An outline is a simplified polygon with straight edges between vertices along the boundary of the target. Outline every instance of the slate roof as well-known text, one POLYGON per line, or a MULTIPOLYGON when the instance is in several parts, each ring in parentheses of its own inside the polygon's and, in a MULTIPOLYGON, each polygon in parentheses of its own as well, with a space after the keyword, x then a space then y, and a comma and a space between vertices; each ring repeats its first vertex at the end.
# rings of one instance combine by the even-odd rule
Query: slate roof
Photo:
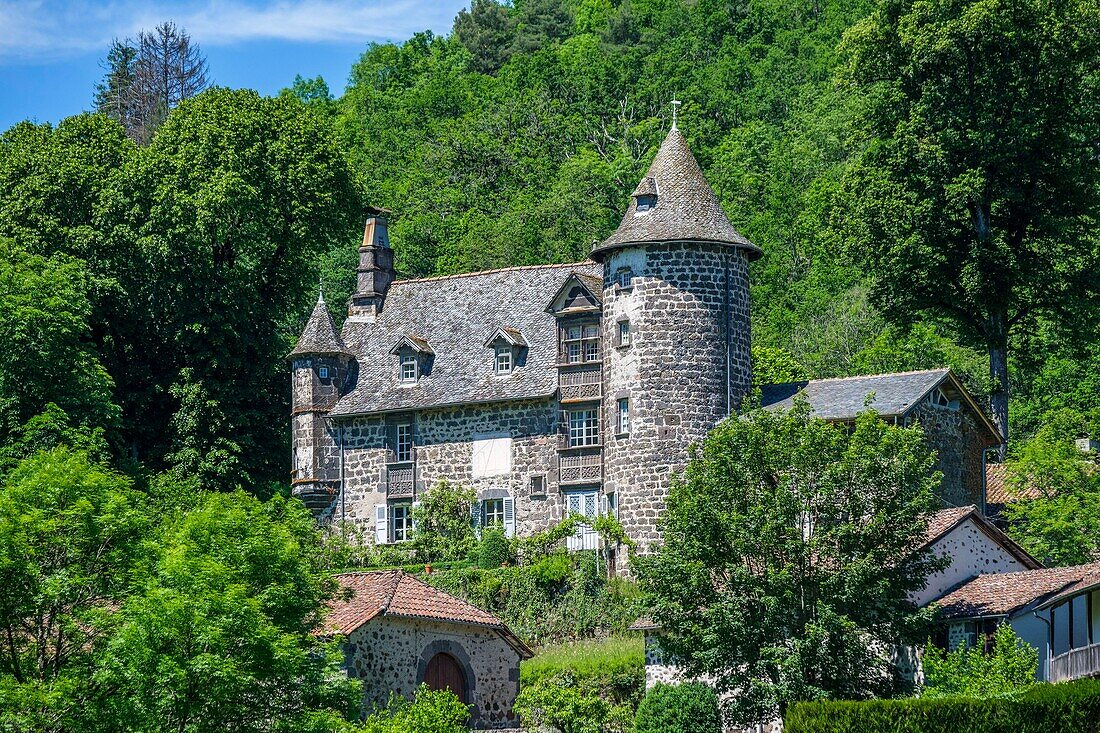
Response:
POLYGON ((757 259, 763 252, 734 228, 721 207, 715 194, 707 182, 682 133, 674 127, 669 132, 659 149, 650 167, 638 186, 619 227, 604 241, 595 245, 592 252, 594 256, 614 248, 633 243, 676 241, 703 241, 727 244, 748 250, 749 259, 757 259), (657 204, 647 211, 637 212, 637 196, 656 192, 657 204))
POLYGON ((1060 597, 1063 591, 1093 579, 1100 579, 1100 563, 1059 568, 1045 568, 1009 573, 979 575, 950 591, 935 602, 943 619, 956 619, 1010 616, 1017 611, 1037 602, 1047 605, 1053 599, 1060 597))
POLYGON ((902 416, 951 374, 949 369, 936 369, 919 371, 815 380, 761 385, 761 407, 788 409, 792 406, 796 394, 803 392, 816 415, 826 420, 842 420, 853 419, 867 408, 865 403, 869 394, 874 393, 874 398, 870 405, 883 417, 902 416))
POLYGON ((463 600, 431 586, 401 570, 346 573, 336 576, 342 590, 328 605, 329 610, 320 633, 349 634, 376 617, 382 616, 429 620, 494 629, 525 659, 534 653, 496 617, 463 600))
POLYGON ((351 356, 350 352, 338 334, 334 321, 324 301, 323 294, 319 294, 318 300, 296 345, 286 358, 308 355, 330 355, 351 356))
POLYGON ((572 273, 602 280, 602 267, 592 261, 578 263, 521 267, 452 276, 398 281, 391 283, 382 309, 375 322, 350 316, 344 324, 343 339, 359 360, 357 387, 340 399, 330 414, 334 416, 387 412, 462 404, 550 398, 556 391, 557 326, 553 315, 545 311, 550 300, 572 273), (435 355, 427 361, 429 368, 414 385, 400 383, 397 357, 388 352, 415 326, 416 336, 429 344, 435 355), (511 375, 494 375, 494 353, 485 343, 499 328, 517 332, 526 344, 511 375))

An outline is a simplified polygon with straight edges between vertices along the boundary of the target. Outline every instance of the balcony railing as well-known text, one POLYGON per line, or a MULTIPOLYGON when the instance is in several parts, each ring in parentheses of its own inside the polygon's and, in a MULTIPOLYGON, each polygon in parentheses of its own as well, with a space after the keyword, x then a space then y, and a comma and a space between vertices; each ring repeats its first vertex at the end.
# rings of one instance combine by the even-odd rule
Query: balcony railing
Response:
POLYGON ((599 369, 587 369, 576 371, 564 371, 559 374, 559 398, 561 402, 570 402, 596 400, 600 399, 602 395, 602 376, 599 369))
POLYGON ((600 453, 590 453, 566 454, 559 457, 559 483, 563 485, 574 484, 584 484, 599 483, 602 478, 602 458, 600 453))
POLYGON ((388 498, 414 498, 416 486, 416 465, 414 461, 387 463, 385 467, 386 492, 388 498))
POLYGON ((1100 642, 1091 645, 1071 650, 1050 659, 1050 682, 1059 682, 1094 676, 1100 676, 1100 642))

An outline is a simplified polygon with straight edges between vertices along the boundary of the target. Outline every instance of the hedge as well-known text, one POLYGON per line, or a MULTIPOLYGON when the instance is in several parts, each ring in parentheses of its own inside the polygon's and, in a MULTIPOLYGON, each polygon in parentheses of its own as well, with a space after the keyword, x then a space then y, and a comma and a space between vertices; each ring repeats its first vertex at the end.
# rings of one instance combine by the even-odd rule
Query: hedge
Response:
POLYGON ((785 733, 1096 733, 1100 730, 1100 680, 1080 680, 1070 683, 1037 685, 1014 697, 984 699, 964 698, 878 700, 861 702, 822 701, 795 704, 790 707, 785 718, 785 733))
POLYGON ((638 708, 635 719, 636 733, 722 733, 722 726, 717 695, 713 689, 704 684, 691 682, 678 685, 669 685, 658 683, 647 693, 638 708))

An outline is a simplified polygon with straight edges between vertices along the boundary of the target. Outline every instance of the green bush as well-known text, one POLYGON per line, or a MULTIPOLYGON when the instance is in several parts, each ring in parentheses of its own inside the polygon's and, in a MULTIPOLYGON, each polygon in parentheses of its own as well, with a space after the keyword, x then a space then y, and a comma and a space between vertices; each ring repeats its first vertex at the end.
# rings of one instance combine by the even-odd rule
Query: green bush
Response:
POLYGON ((514 705, 515 712, 519 715, 525 726, 538 729, 547 728, 565 733, 626 733, 631 730, 629 708, 612 704, 567 673, 523 687, 514 705))
POLYGON ((410 544, 417 562, 455 561, 465 558, 475 544, 476 539, 471 518, 471 509, 476 503, 476 494, 472 489, 450 484, 446 481, 441 481, 421 496, 418 504, 414 505, 413 514, 415 528, 410 544))
POLYGON ((483 530, 479 546, 478 559, 478 564, 480 568, 487 570, 498 568, 513 561, 513 553, 509 542, 503 530, 495 525, 483 530))
POLYGON ((1007 622, 996 629, 992 653, 986 653, 983 648, 960 646, 951 651, 944 651, 929 645, 923 659, 924 683, 921 693, 923 698, 960 696, 982 698, 1016 694, 1035 684, 1038 661, 1038 650, 1018 637, 1007 622))
POLYGON ((705 684, 691 683, 668 685, 658 683, 645 695, 636 713, 636 733, 721 733, 722 728, 717 696, 714 690, 705 684))
POLYGON ((1097 733, 1100 728, 1100 680, 1081 680, 1072 683, 1037 685, 1017 696, 987 699, 958 697, 954 698, 880 700, 861 702, 825 701, 798 703, 790 707, 785 718, 785 733, 963 733, 1097 733))
POLYGON ((411 702, 400 696, 392 695, 386 707, 375 711, 363 721, 361 733, 466 733, 470 710, 449 690, 432 691, 423 685, 415 692, 415 698, 411 702))

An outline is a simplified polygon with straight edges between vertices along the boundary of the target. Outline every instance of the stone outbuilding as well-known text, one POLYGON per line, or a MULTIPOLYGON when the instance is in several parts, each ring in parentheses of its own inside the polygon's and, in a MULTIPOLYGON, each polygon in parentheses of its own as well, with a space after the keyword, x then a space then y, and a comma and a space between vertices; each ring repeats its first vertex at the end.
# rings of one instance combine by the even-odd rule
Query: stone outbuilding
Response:
POLYGON ((433 689, 449 689, 471 708, 471 725, 476 729, 504 729, 518 725, 512 708, 519 689, 519 661, 532 657, 532 652, 499 618, 399 570, 349 573, 336 576, 343 589, 331 603, 322 632, 345 637, 345 666, 350 677, 362 680, 364 686, 363 711, 366 715, 375 705, 384 705, 393 692, 410 698, 422 683, 433 689))

